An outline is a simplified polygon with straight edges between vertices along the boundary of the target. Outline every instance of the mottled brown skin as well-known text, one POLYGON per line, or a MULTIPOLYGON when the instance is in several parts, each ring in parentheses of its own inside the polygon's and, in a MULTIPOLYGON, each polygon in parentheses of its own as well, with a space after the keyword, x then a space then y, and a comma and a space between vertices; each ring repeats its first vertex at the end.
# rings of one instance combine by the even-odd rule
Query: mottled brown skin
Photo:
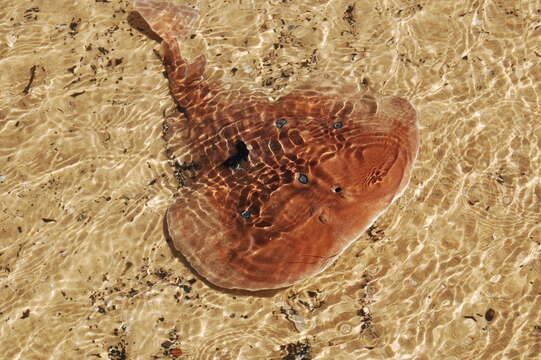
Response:
POLYGON ((138 0, 135 6, 155 32, 164 40, 165 64, 172 94, 179 106, 178 116, 168 122, 165 128, 168 155, 177 163, 177 175, 181 182, 178 197, 167 213, 168 230, 174 245, 201 275, 219 287, 255 290, 285 287, 319 273, 332 263, 403 191, 408 182, 418 146, 418 131, 415 111, 407 101, 396 97, 378 97, 354 92, 333 97, 320 90, 300 90, 271 103, 261 95, 226 90, 204 78, 205 59, 201 56, 189 65, 180 55, 177 40, 182 39, 198 15, 194 9, 146 0, 138 0))

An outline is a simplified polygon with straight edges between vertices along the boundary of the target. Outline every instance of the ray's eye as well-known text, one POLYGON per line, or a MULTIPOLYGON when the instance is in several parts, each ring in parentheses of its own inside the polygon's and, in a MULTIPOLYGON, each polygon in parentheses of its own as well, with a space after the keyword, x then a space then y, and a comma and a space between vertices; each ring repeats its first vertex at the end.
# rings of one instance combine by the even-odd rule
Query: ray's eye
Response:
POLYGON ((339 129, 343 127, 343 123, 341 122, 336 122, 333 124, 333 128, 335 129, 339 129))
POLYGON ((306 184, 308 183, 308 179, 307 175, 303 174, 300 174, 298 178, 298 181, 302 184, 306 184))
POLYGON ((339 186, 335 187, 333 190, 333 192, 338 193, 340 193, 342 190, 343 189, 339 186))

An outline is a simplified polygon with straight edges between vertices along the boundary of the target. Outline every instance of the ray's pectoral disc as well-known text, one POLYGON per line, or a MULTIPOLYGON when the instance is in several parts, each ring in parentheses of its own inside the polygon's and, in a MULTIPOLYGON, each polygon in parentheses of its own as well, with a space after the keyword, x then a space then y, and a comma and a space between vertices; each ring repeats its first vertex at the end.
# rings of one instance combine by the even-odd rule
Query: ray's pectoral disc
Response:
POLYGON ((381 97, 359 93, 346 93, 335 96, 316 89, 296 91, 274 102, 257 95, 234 90, 229 91, 204 76, 205 60, 201 55, 189 64, 181 57, 178 42, 188 35, 198 16, 198 11, 189 7, 151 0, 136 0, 135 6, 154 32, 163 39, 164 61, 172 95, 183 113, 168 122, 165 135, 168 153, 177 164, 177 174, 182 184, 175 202, 167 211, 167 227, 174 245, 198 273, 219 287, 255 290, 285 287, 320 273, 336 259, 406 188, 418 147, 418 128, 415 110, 407 101, 396 97, 381 97), (193 170, 197 173, 185 182, 185 173, 193 170))

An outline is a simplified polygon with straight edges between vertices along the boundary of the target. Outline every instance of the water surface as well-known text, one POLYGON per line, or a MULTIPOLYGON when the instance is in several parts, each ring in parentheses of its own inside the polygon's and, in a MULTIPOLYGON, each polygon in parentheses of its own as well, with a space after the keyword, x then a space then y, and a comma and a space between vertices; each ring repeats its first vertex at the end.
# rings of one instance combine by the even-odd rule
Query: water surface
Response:
POLYGON ((233 85, 265 92, 271 99, 286 94, 307 79, 346 79, 385 95, 396 95, 409 99, 419 112, 422 144, 409 189, 335 264, 321 275, 283 291, 255 296, 222 292, 208 286, 175 257, 164 238, 163 217, 177 186, 161 140, 163 117, 174 107, 158 56, 159 44, 138 32, 127 22, 132 8, 128 1, 53 1, 0 2, 0 251, 0 345, 5 359, 108 359, 534 359, 541 351, 541 176, 541 3, 533 1, 269 1, 200 1, 201 24, 183 47, 187 58, 205 53, 214 75, 233 85))

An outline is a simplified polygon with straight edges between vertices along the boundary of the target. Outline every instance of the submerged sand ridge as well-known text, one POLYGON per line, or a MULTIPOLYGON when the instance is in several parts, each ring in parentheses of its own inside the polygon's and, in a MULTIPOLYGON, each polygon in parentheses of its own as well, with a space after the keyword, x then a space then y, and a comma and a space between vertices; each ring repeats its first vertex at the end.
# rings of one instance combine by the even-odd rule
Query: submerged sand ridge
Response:
POLYGON ((352 76, 384 96, 397 95, 409 99, 418 112, 423 140, 408 190, 336 263, 317 277, 277 293, 248 296, 214 290, 183 266, 164 242, 163 216, 177 188, 161 138, 164 113, 174 108, 161 62, 152 51, 160 48, 127 23, 132 6, 126 1, 95 2, 38 2, 5 4, 1 25, 6 38, 0 45, 0 80, 4 90, 0 98, 0 283, 0 345, 6 358, 105 358, 172 357, 189 359, 238 358, 386 359, 403 357, 464 359, 534 359, 539 352, 539 219, 540 118, 539 89, 537 10, 534 3, 519 7, 514 3, 426 3, 268 2, 247 3, 197 2, 203 15, 194 36, 183 43, 183 55, 191 60, 204 53, 211 76, 275 99, 292 91, 296 82, 323 73, 332 78, 352 76), (35 76, 27 94, 23 94, 35 64, 35 76))

